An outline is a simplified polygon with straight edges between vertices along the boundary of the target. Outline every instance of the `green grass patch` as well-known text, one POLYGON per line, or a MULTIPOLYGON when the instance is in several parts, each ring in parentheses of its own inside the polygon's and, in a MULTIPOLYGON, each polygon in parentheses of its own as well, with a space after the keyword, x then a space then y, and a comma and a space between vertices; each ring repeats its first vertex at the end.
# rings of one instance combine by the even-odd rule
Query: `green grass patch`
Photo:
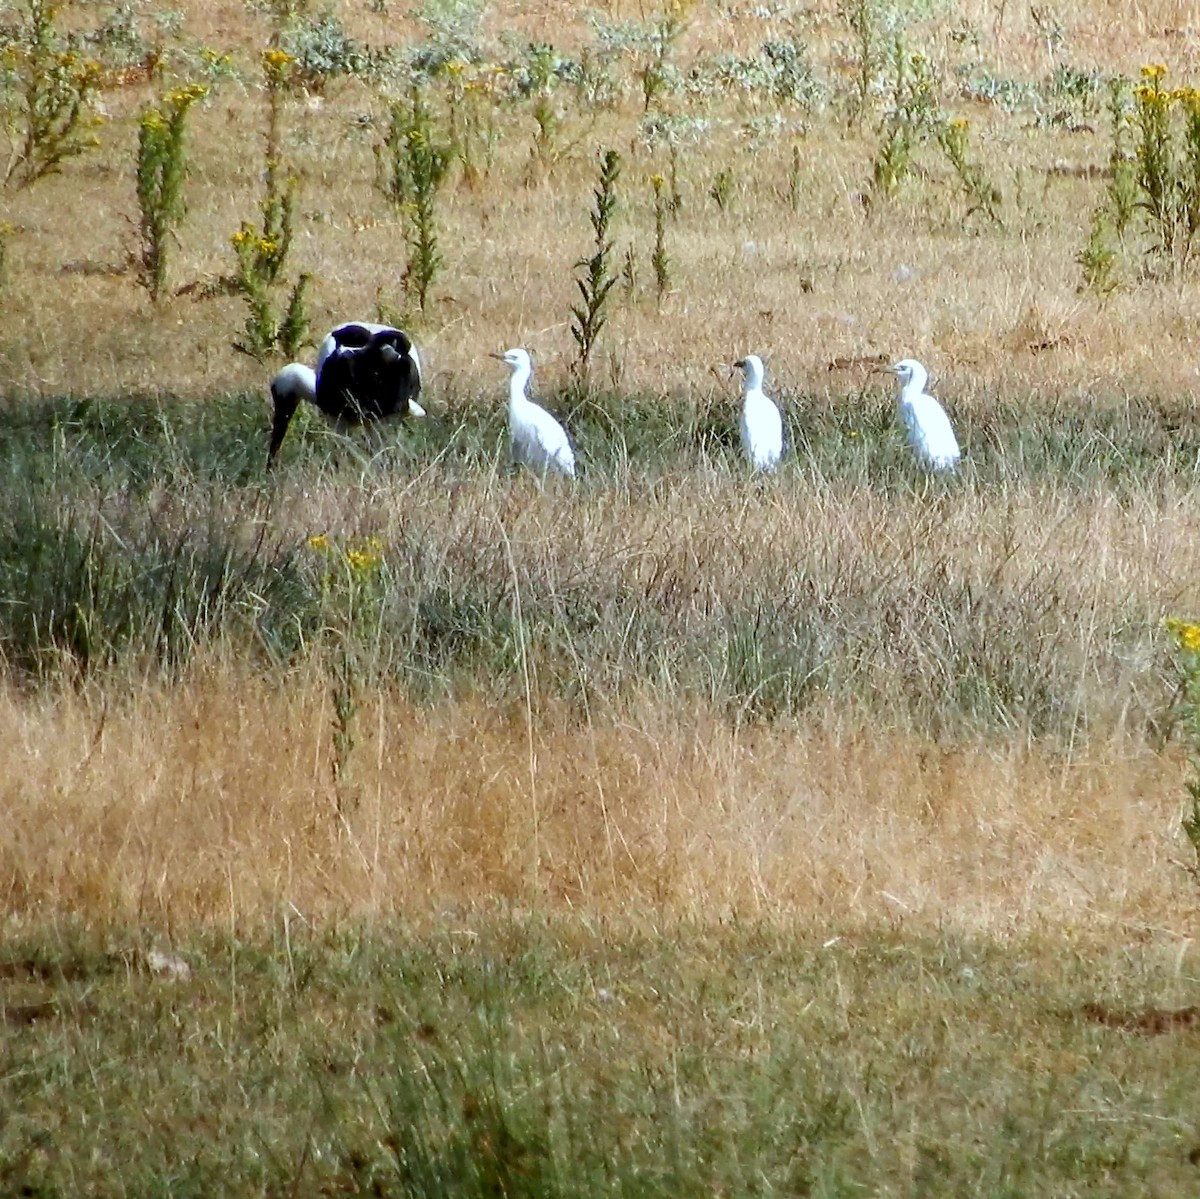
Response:
POLYGON ((1185 1008, 1195 989, 1158 950, 1078 947, 1047 939, 1006 946, 943 936, 782 931, 752 926, 619 935, 580 925, 460 920, 430 934, 353 930, 316 938, 282 930, 272 944, 198 935, 176 949, 193 969, 185 982, 158 977, 122 936, 110 931, 102 945, 80 932, 9 942, 3 962, 7 1066, 0 1080, 0 1187, 9 1194, 370 1194, 388 1196, 772 1195, 1133 1196, 1189 1193, 1196 1186, 1200 1141, 1194 1110, 1200 1051, 1185 1008))

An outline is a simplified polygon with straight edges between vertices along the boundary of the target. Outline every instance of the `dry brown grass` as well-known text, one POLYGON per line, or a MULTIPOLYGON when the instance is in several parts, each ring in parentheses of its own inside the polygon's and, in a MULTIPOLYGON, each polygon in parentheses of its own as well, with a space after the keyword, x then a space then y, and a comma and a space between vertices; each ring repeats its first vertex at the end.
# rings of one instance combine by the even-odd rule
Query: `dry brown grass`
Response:
MULTIPOLYGON (((1108 161, 1107 130, 1069 134, 955 100, 948 85, 945 103, 972 116, 987 168, 1008 194, 1004 230, 962 223, 963 207, 936 161, 900 202, 866 217, 856 199, 869 179, 873 143, 830 117, 815 116, 801 135, 803 210, 793 215, 785 200, 793 136, 753 148, 732 127, 683 157, 684 218, 670 229, 674 293, 660 315, 649 298, 619 306, 600 351, 603 371, 624 387, 693 393, 711 390, 709 369, 751 348, 766 354, 779 385, 836 392, 869 384, 865 376, 829 376, 826 365, 839 355, 919 354, 940 374, 945 392, 964 401, 981 388, 1094 396, 1128 392, 1189 395, 1196 381, 1189 320, 1195 283, 1136 287, 1106 304, 1077 294, 1075 258, 1103 183, 1077 176, 1108 161), (712 174, 724 165, 740 175, 729 213, 705 198, 712 174), (902 265, 912 276, 902 285, 892 279, 902 265), (1030 348, 1054 340, 1051 353, 1030 348)), ((30 392, 159 390, 201 396, 226 387, 259 388, 264 370, 229 348, 244 316, 239 300, 175 298, 154 312, 123 265, 132 238, 135 112, 154 92, 144 85, 107 93, 103 152, 8 200, 14 239, 0 358, 10 387, 30 392)), ((446 272, 421 339, 430 362, 433 402, 467 385, 499 386, 485 352, 521 341, 539 352, 545 384, 561 377, 573 353, 567 322, 572 264, 587 247, 586 211, 598 144, 616 144, 626 155, 626 209, 616 236, 648 256, 652 229, 648 176, 664 164, 636 145, 636 106, 594 116, 572 111, 564 94, 562 156, 541 185, 525 187, 532 122, 524 111, 504 113, 495 169, 479 188, 453 185, 445 205, 446 272)), ((356 114, 382 112, 379 98, 351 80, 289 107, 289 157, 304 185, 295 266, 316 272, 315 327, 397 302, 404 257, 398 221, 373 186, 372 132, 355 129, 356 114)), ((190 41, 235 50, 252 83, 226 86, 194 120, 190 211, 172 267, 174 285, 225 274, 233 267, 228 237, 257 206, 261 168, 261 96, 253 81, 252 52, 268 40, 267 21, 238 5, 181 3, 190 41)), ((982 56, 998 73, 1043 80, 1059 61, 1135 74, 1141 62, 1162 59, 1180 79, 1199 69, 1182 2, 1125 6, 1078 0, 1054 7, 1066 35, 1062 48, 1051 58, 1025 5, 970 4, 915 29, 913 39, 941 61, 956 61, 949 29, 966 23, 979 32, 982 56)), ((507 29, 577 48, 589 35, 577 9, 549 4, 491 6, 484 28, 493 39, 507 29)), ((697 10, 679 57, 755 46, 773 25, 731 8, 697 10)), ((815 7, 809 29, 816 69, 827 82, 844 76, 843 31, 831 0, 815 7)), ((399 14, 385 21, 357 5, 340 13, 352 33, 374 44, 416 37, 414 24, 399 14)), ((640 6, 613 4, 614 18, 645 16, 640 6)), ((715 115, 738 118, 751 112, 726 104, 715 115)))
MULTIPOLYGON (((83 912, 99 921, 256 927, 286 910, 312 921, 400 914, 417 921, 481 904, 661 920, 746 916, 820 922, 950 926, 997 936, 1043 927, 1096 934, 1193 936, 1196 893, 1177 826, 1182 761, 1123 720, 1159 680, 1146 639, 1110 698, 1106 732, 1077 749, 1013 738, 951 744, 820 706, 803 723, 739 724, 696 700, 634 692, 590 720, 543 700, 499 708, 475 699, 421 709, 388 692, 367 698, 347 779, 332 783, 328 679, 313 666, 265 677, 216 656, 181 682, 2 690, 0 908, 17 922, 83 912)), ((599 351, 604 380, 626 390, 712 396, 711 368, 751 349, 766 354, 777 385, 831 396, 875 385, 863 371, 829 371, 837 356, 918 354, 933 367, 960 414, 994 405, 994 393, 1085 401, 1131 394, 1186 398, 1194 387, 1194 280, 1136 287, 1105 303, 1077 294, 1075 259, 1102 182, 1082 176, 1107 161, 1107 133, 1031 130, 995 111, 970 111, 988 169, 1010 196, 1003 229, 969 225, 936 164, 895 205, 863 213, 873 143, 817 118, 803 134, 802 211, 785 203, 791 141, 750 149, 730 131, 683 161, 686 216, 670 230, 674 290, 660 314, 648 296, 618 306, 599 351), (730 213, 704 200, 713 170, 739 170, 730 213)), ((553 596, 589 572, 700 615, 758 586, 789 596, 811 582, 832 612, 854 599, 866 628, 883 593, 910 664, 930 610, 904 607, 955 581, 1000 594, 984 634, 999 645, 1016 630, 1074 649, 1080 697, 1114 682, 1093 664, 1121 657, 1113 630, 1198 600, 1189 566, 1196 533, 1194 490, 1127 496, 1050 487, 978 488, 965 503, 933 505, 822 481, 763 494, 697 473, 583 496, 569 506, 518 485, 428 475, 369 494, 340 484, 281 488, 273 522, 279 536, 347 528, 413 551, 437 533, 433 576, 512 568, 553 596), (1047 573, 1063 584, 1062 607, 1022 626, 1020 600, 1047 573)), ((152 310, 124 263, 131 241, 136 110, 154 93, 146 85, 109 93, 103 152, 6 201, 13 234, 0 367, 12 392, 113 394, 159 389, 189 397, 261 387, 267 369, 230 350, 244 314, 239 300, 177 297, 152 310)), ((481 187, 452 186, 445 205, 446 272, 421 335, 434 413, 481 388, 502 389, 487 351, 520 342, 539 352, 543 388, 563 380, 570 356, 571 265, 587 247, 587 207, 598 144, 627 153, 619 243, 650 251, 649 176, 664 164, 635 145, 636 112, 613 114, 565 114, 564 154, 541 184, 525 187, 531 125, 526 114, 507 118, 494 170, 481 187)), ((401 228, 373 184, 372 134, 352 122, 382 105, 357 82, 289 106, 289 154, 304 184, 294 266, 315 272, 315 328, 400 301, 401 228)), ((228 85, 195 117, 188 217, 172 267, 175 285, 230 271, 229 236, 259 201, 261 95, 228 85)), ((1200 72, 1188 3, 1060 3, 1069 62, 1134 74, 1142 61, 1165 60, 1180 79, 1200 72)), ((1025 5, 953 6, 979 30, 996 71, 1042 79, 1052 66, 1025 5)), ((252 58, 269 28, 240 5, 183 2, 189 38, 252 58)), ((489 10, 488 29, 584 41, 576 7, 507 3, 489 10)), ((760 42, 768 26, 728 7, 698 10, 682 54, 760 42)), ((813 59, 828 78, 839 72, 835 4, 817 5, 813 59)), ((342 14, 353 34, 375 41, 412 35, 410 24, 370 16, 362 4, 342 14)), ((924 29, 930 51, 949 56, 949 17, 924 29)), ((611 17, 643 16, 633 4, 613 3, 611 17)))
POLYGON ((287 916, 313 921, 400 916, 417 924, 496 907, 654 924, 690 919, 770 918, 842 928, 882 922, 919 931, 940 927, 1001 938, 1038 930, 1092 935, 1193 937, 1196 883, 1185 871, 1177 823, 1180 762, 1125 739, 1094 747, 1077 760, 1016 743, 939 749, 918 737, 818 720, 805 728, 735 728, 703 710, 672 712, 657 702, 633 703, 623 720, 591 725, 545 711, 531 730, 519 705, 504 711, 471 702, 421 711, 385 696, 364 711, 349 785, 334 789, 329 764, 330 705, 323 680, 300 674, 284 687, 225 668, 200 669, 187 687, 146 687, 127 700, 70 692, 29 702, 7 688, 3 697, 4 842, 0 854, 4 909, 18 922, 85 914, 89 920, 180 929, 197 922, 244 932, 287 916))

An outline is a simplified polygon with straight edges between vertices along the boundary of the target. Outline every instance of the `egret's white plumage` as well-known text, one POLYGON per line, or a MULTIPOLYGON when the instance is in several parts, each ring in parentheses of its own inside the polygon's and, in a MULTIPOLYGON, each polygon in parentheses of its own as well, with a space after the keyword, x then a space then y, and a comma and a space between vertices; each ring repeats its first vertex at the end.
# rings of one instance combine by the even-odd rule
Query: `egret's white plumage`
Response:
POLYGON ((782 418, 778 407, 763 391, 764 368, 761 359, 755 355, 749 355, 734 364, 744 371, 744 386, 743 405, 740 421, 741 440, 745 455, 755 469, 768 473, 775 470, 783 454, 783 437, 782 418))
POLYGON ((900 413, 906 427, 910 445, 922 464, 929 469, 948 472, 956 469, 961 457, 961 451, 950 421, 939 402, 924 391, 928 376, 925 367, 914 359, 905 359, 888 368, 899 379, 901 386, 899 401, 900 413))
POLYGON ((575 458, 566 431, 552 415, 527 397, 526 391, 532 372, 531 358, 525 349, 515 348, 493 356, 506 362, 511 369, 508 410, 508 418, 513 459, 527 466, 542 480, 549 471, 575 478, 575 458))
POLYGON ((273 461, 300 401, 312 402, 338 427, 375 423, 387 418, 406 415, 425 416, 425 410, 415 400, 421 389, 421 367, 417 350, 406 333, 394 327, 366 322, 352 322, 335 327, 324 339, 318 351, 315 370, 301 363, 290 363, 277 374, 270 384, 274 410, 268 465, 273 461))

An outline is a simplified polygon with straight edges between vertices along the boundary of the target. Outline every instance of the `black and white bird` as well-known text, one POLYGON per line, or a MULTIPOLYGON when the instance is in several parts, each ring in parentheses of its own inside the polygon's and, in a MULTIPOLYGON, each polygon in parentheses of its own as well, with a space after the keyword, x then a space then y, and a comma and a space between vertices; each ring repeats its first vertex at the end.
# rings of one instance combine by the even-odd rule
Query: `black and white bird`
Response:
POLYGON ((744 372, 743 408, 739 424, 743 451, 747 459, 756 470, 766 473, 774 472, 783 454, 783 437, 782 418, 778 407, 763 391, 764 369, 761 359, 755 355, 748 355, 733 365, 744 372))
POLYGON ((905 359, 886 369, 900 380, 901 388, 899 403, 900 414, 905 425, 910 446, 922 465, 929 470, 948 473, 956 470, 961 458, 961 451, 951 423, 940 403, 924 391, 928 376, 924 366, 916 360, 905 359))
POLYGON ((508 410, 508 419, 513 460, 527 466, 543 481, 548 472, 575 478, 575 457, 566 432, 562 426, 550 413, 528 398, 525 392, 533 370, 529 353, 519 347, 493 356, 507 363, 511 369, 508 410))
POLYGON ((356 425, 370 425, 387 418, 425 415, 425 410, 415 401, 421 390, 421 369, 418 353, 408 334, 394 327, 365 322, 350 322, 334 328, 319 346, 315 370, 299 362, 286 365, 270 383, 274 411, 267 466, 272 465, 300 401, 313 402, 338 429, 356 425))

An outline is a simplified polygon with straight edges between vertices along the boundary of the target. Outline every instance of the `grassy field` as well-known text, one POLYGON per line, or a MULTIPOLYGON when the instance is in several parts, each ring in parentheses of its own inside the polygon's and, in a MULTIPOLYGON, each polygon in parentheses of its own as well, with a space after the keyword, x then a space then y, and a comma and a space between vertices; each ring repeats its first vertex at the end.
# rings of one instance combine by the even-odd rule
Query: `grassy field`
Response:
POLYGON ((829 937, 768 926, 625 928, 584 920, 565 926, 514 913, 497 922, 446 912, 439 931, 404 935, 378 927, 316 937, 295 918, 260 945, 216 935, 191 941, 189 979, 158 978, 146 965, 154 951, 65 932, 54 941, 14 942, 5 971, 7 1038, 0 1181, 10 1194, 403 1195, 947 1195, 1159 1196, 1190 1193, 1197 1168, 1195 1007, 1170 1022, 1163 1013, 1194 993, 1184 956, 1143 945, 1085 948, 1033 937, 1007 945, 950 935, 915 937, 881 929, 829 937))
MULTIPOLYGON (((1114 289, 1086 287, 1079 257, 1121 171, 1137 162, 1140 67, 1164 62, 1172 88, 1200 76, 1186 5, 864 3, 645 10, 615 2, 598 15, 534 4, 349 4, 321 11, 234 5, 62 9, 55 27, 102 66, 97 144, 26 187, 15 155, 0 230, 0 712, 0 1023, 0 1192, 32 1194, 1181 1195, 1195 1185, 1196 855, 1181 827, 1190 747, 1177 656, 1163 619, 1200 614, 1200 421, 1194 404, 1196 276, 1185 238, 1158 252, 1144 202, 1110 243, 1114 289), (303 413, 268 474, 266 383, 281 354, 249 355, 230 235, 261 215, 267 106, 259 52, 276 41, 296 56, 278 115, 282 165, 298 182, 295 230, 274 305, 304 270, 314 337, 339 318, 404 319, 424 354, 427 410, 374 454, 303 413), (436 206, 442 265, 423 313, 405 284, 413 224, 376 185, 388 111, 416 74, 453 158, 436 206), (189 117, 186 201, 159 303, 137 282, 135 162, 139 114, 172 85, 209 86, 189 117), (578 485, 540 487, 508 465, 498 348, 534 349, 537 394, 564 419, 580 454, 578 485), (600 152, 622 152, 609 317, 582 382, 570 322, 600 152), (929 364, 966 450, 958 477, 930 480, 910 461, 882 363, 910 354, 929 364), (732 359, 761 352, 788 428, 789 454, 776 478, 752 479, 738 454, 732 359), (892 190, 877 173, 903 104, 914 122, 907 171, 892 190), (663 294, 653 272, 655 176, 670 199, 663 294), (993 220, 968 188, 973 163, 999 191, 993 220), (1115 157, 1108 101, 1118 75, 1126 139, 1115 157), (895 62, 928 78, 916 99, 897 90, 895 62), (965 169, 944 147, 963 135, 965 169)), ((33 8, 4 8, 6 115, 20 129, 21 25, 33 8)), ((1187 162, 1184 93, 1169 101, 1176 168, 1187 162)))

